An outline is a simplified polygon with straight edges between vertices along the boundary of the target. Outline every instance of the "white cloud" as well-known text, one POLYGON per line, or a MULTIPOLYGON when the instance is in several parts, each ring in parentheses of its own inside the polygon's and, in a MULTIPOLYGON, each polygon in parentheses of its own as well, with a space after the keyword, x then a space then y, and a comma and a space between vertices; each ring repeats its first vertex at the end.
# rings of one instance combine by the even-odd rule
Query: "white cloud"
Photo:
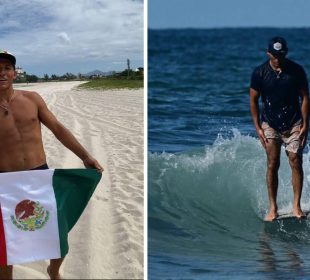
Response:
POLYGON ((27 72, 35 72, 40 75, 50 69, 54 69, 55 73, 79 72, 94 70, 90 67, 103 70, 123 70, 114 68, 113 61, 124 60, 124 69, 127 57, 134 63, 133 67, 143 66, 143 2, 128 0, 41 0, 31 0, 27 2, 22 0, 11 1, 5 0, 0 3, 1 14, 0 19, 3 24, 0 36, 0 48, 7 49, 16 54, 17 58, 17 64, 25 68, 27 72))
POLYGON ((71 41, 71 40, 66 32, 62 32, 57 35, 61 42, 64 43, 70 43, 71 41))

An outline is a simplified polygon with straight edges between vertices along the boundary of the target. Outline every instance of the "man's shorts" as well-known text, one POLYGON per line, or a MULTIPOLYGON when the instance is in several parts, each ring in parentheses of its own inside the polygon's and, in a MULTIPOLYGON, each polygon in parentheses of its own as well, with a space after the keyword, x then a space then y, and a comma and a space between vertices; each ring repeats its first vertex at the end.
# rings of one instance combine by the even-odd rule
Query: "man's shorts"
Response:
POLYGON ((301 154, 303 149, 299 136, 300 131, 301 127, 301 122, 299 121, 292 126, 292 128, 286 131, 280 133, 268 125, 268 123, 264 122, 262 124, 262 128, 264 132, 265 137, 268 139, 274 139, 278 141, 280 142, 278 143, 284 144, 285 149, 286 151, 301 154))

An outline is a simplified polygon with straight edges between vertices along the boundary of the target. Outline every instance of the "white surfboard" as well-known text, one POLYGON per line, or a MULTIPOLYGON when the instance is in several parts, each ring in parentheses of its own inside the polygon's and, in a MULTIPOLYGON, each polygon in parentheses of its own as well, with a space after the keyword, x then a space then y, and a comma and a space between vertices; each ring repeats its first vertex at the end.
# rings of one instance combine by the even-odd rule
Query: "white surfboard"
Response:
POLYGON ((279 215, 275 220, 291 219, 298 220, 303 220, 308 219, 310 212, 310 211, 302 211, 304 212, 306 216, 301 218, 300 219, 294 216, 292 212, 288 213, 284 213, 280 214, 279 215))

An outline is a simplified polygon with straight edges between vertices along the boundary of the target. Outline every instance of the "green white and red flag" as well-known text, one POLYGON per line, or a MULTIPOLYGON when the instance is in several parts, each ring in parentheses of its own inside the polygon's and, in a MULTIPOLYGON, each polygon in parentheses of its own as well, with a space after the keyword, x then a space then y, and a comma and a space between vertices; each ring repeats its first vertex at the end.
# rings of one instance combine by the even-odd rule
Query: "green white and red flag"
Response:
POLYGON ((0 265, 9 265, 30 262, 39 260, 52 259, 63 257, 68 253, 68 246, 67 237, 69 232, 75 224, 81 215, 101 178, 101 174, 93 169, 48 169, 46 170, 40 170, 0 173, 0 265))

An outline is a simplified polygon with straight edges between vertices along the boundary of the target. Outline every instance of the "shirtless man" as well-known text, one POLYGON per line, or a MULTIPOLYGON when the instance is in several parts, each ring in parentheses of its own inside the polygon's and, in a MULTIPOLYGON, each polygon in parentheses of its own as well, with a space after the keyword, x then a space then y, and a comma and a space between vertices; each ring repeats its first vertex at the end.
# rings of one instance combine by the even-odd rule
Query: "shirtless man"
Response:
POLYGON ((292 182, 294 195, 293 206, 293 215, 299 218, 306 216, 301 209, 300 202, 302 192, 303 182, 302 152, 306 142, 308 133, 309 123, 308 117, 309 113, 309 100, 308 83, 305 71, 300 65, 286 58, 288 49, 285 39, 281 37, 274 37, 269 42, 267 50, 268 60, 254 70, 252 75, 250 91, 250 106, 253 120, 257 134, 267 154, 267 175, 266 175, 270 207, 269 212, 265 218, 266 221, 271 221, 278 216, 277 202, 278 178, 278 171, 280 164, 280 159, 281 145, 284 145, 292 172, 292 182), (260 119, 258 101, 261 96, 262 100, 262 113, 260 119))
MULTIPOLYGON (((16 59, 13 55, 5 51, 0 50, 0 172, 18 171, 36 169, 46 169, 48 168, 42 140, 41 127, 41 123, 51 130, 59 141, 79 157, 87 168, 94 168, 101 172, 103 171, 103 167, 84 148, 71 133, 71 132, 60 123, 47 107, 43 99, 35 92, 16 90, 13 89, 13 82, 16 77, 16 73, 15 69, 16 59)), ((51 279, 60 279, 59 270, 64 258, 51 260, 47 270, 51 279)), ((0 279, 12 279, 13 271, 13 266, 2 266, 0 269, 0 279)))

